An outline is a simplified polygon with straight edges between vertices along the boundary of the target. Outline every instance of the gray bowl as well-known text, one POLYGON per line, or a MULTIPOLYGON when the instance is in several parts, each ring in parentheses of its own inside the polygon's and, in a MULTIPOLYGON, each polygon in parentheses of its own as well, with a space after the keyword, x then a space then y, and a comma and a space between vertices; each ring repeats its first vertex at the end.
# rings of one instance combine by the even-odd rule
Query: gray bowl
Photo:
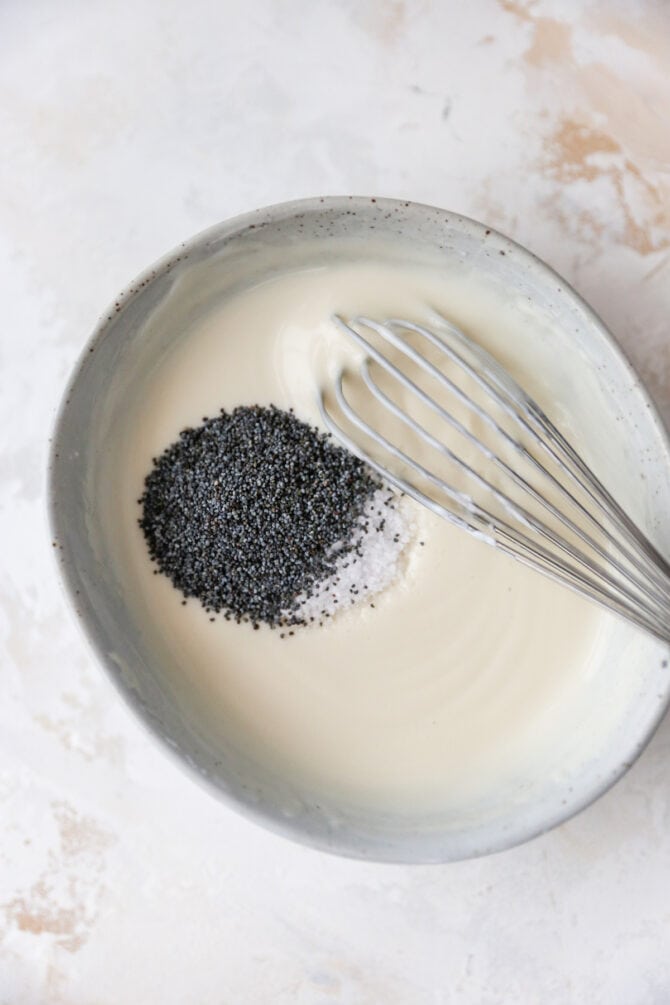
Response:
POLYGON ((619 653, 611 675, 634 674, 638 684, 625 715, 613 727, 607 745, 566 779, 545 779, 541 785, 522 787, 514 800, 486 807, 466 820, 410 818, 362 812, 331 804, 317 794, 296 792, 288 781, 249 764, 232 749, 213 750, 172 697, 161 674, 160 660, 126 604, 102 535, 91 482, 96 468, 96 430, 113 404, 110 389, 123 369, 124 358, 148 314, 174 289, 176 279, 193 264, 215 257, 231 288, 255 273, 261 249, 274 248, 278 258, 295 256, 306 239, 327 243, 331 237, 347 237, 353 245, 371 237, 406 242, 408 248, 472 265, 528 297, 576 339, 585 365, 592 367, 630 430, 631 454, 636 460, 636 499, 634 514, 662 551, 670 552, 670 523, 664 517, 670 509, 670 446, 661 422, 644 388, 599 319, 565 282, 530 253, 482 224, 437 208, 385 199, 338 197, 293 202, 259 210, 213 227, 189 241, 138 277, 103 316, 86 346, 66 391, 57 421, 50 460, 50 514, 63 578, 73 606, 98 659, 125 700, 154 736, 213 793, 275 832, 334 853, 381 861, 436 862, 472 857, 512 846, 556 826, 599 796, 630 766, 648 741, 670 702, 667 650, 641 635, 619 653))

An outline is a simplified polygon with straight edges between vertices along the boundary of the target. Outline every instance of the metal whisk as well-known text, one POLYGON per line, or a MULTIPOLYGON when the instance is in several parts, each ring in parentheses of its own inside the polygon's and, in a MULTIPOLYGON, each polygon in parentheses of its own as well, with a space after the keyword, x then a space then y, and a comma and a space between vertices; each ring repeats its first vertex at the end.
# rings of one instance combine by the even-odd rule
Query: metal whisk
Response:
POLYGON ((668 644, 670 640, 670 566, 545 413, 494 358, 452 323, 436 315, 435 330, 397 318, 383 323, 365 317, 333 319, 338 329, 365 351, 360 371, 365 392, 355 408, 345 393, 346 374, 341 370, 334 383, 336 410, 323 389, 319 397, 323 421, 336 438, 392 484, 450 522, 609 609, 668 644), (410 395, 404 397, 457 433, 483 463, 467 461, 442 437, 394 399, 393 387, 410 395), (414 444, 428 446, 431 462, 425 464, 392 441, 385 419, 388 413, 394 417, 390 425, 410 431, 414 444), (366 400, 383 406, 382 420, 371 424, 361 413, 366 400), (487 432, 484 440, 458 418, 459 407, 487 432), (437 461, 448 462, 459 477, 447 480, 435 470, 437 461), (457 375, 466 376, 467 391, 456 382, 457 375), (460 478, 466 488, 456 486, 460 478))

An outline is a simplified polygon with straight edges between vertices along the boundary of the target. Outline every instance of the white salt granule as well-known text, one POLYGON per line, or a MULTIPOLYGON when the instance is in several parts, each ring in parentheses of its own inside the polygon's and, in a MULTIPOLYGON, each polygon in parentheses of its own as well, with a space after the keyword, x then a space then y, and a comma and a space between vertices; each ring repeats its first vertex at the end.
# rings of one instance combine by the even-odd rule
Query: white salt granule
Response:
POLYGON ((360 534, 354 538, 355 548, 342 556, 338 561, 334 575, 315 586, 313 594, 300 601, 297 614, 308 622, 321 622, 325 616, 334 617, 340 611, 362 603, 370 603, 371 599, 391 585, 400 574, 400 561, 402 554, 413 537, 413 528, 408 518, 402 497, 383 486, 369 500, 359 520, 360 534))

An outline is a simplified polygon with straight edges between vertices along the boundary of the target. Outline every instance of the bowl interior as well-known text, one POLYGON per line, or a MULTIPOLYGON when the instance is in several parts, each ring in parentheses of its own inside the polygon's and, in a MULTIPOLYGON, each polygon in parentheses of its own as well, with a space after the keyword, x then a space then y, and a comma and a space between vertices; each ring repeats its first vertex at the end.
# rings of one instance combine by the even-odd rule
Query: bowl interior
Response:
POLYGON ((526 784, 457 820, 438 815, 422 818, 367 812, 323 800, 322 794, 298 791, 268 767, 252 764, 232 746, 212 746, 187 708, 176 701, 160 668, 165 658, 126 602, 123 585, 116 573, 96 502, 102 443, 128 388, 129 359, 135 372, 171 346, 169 341, 192 324, 209 301, 261 280, 273 268, 281 270, 329 261, 340 238, 353 251, 374 242, 379 254, 406 255, 413 262, 440 260, 473 270, 517 296, 520 311, 528 301, 565 331, 582 365, 596 373, 598 382, 611 404, 613 421, 626 423, 626 453, 613 449, 606 425, 589 439, 588 456, 605 483, 625 463, 631 472, 627 498, 619 499, 661 549, 670 554, 670 525, 664 518, 670 502, 670 461, 665 434, 643 388, 597 318, 556 274, 509 240, 473 221, 430 207, 396 201, 342 198, 317 200, 274 207, 225 223, 193 239, 141 276, 105 315, 82 356, 61 408, 52 452, 51 502, 54 531, 70 595, 96 652, 124 697, 148 726, 209 787, 274 830, 334 852, 372 859, 416 862, 445 861, 493 851, 524 840, 562 821, 604 791, 638 755, 662 714, 670 696, 667 653, 660 644, 623 626, 611 645, 609 667, 613 690, 635 684, 625 714, 614 721, 607 744, 586 763, 576 763, 558 778, 529 778, 526 784), (197 264, 201 297, 181 297, 182 285, 197 264), (169 312, 170 324, 156 325, 150 338, 144 323, 149 316, 159 317, 169 312))

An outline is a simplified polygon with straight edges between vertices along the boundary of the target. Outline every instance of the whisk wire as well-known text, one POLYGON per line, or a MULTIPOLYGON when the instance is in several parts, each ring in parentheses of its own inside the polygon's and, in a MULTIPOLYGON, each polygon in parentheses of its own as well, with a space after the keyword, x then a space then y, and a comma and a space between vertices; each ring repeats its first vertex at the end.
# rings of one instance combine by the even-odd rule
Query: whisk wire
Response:
MULTIPOLYGON (((466 439, 513 482, 621 575, 630 579, 645 596, 657 603, 663 599, 648 576, 641 576, 623 566, 616 556, 610 553, 565 513, 540 494, 528 480, 512 468, 441 405, 424 391, 359 332, 338 318, 336 323, 387 372, 466 439)), ((361 316, 355 322, 376 332, 418 365, 445 390, 452 393, 475 414, 486 419, 489 427, 509 444, 565 497, 588 516, 609 542, 627 557, 628 551, 583 506, 523 445, 509 434, 459 387, 419 353, 396 335, 392 326, 401 326, 426 336, 431 343, 442 350, 476 379, 477 383, 498 401, 498 394, 459 355, 446 346, 431 332, 420 326, 395 320, 384 325, 361 316)), ((501 494, 489 481, 482 481, 478 473, 452 452, 447 450, 432 437, 428 439, 425 430, 421 433, 415 424, 413 429, 460 467, 465 473, 474 478, 520 521, 532 524, 534 530, 549 536, 554 544, 565 552, 569 545, 554 534, 545 523, 540 526, 527 511, 516 507, 507 494, 501 494)), ((405 424, 411 425, 411 416, 394 406, 372 381, 367 367, 369 390, 405 424)), ((607 578, 607 572, 603 569, 600 574, 607 578)), ((584 561, 585 557, 582 553, 577 560, 584 561)), ((571 557, 576 558, 574 550, 570 550, 571 557)), ((516 418, 516 412, 510 412, 516 418)))
POLYGON ((476 502, 471 495, 454 487, 366 422, 351 405, 343 390, 343 372, 335 381, 335 395, 339 409, 349 422, 405 467, 438 489, 449 505, 434 499, 411 481, 381 463, 343 430, 331 415, 322 392, 319 402, 324 423, 336 437, 395 486, 440 516, 500 549, 505 553, 598 602, 664 641, 670 641, 670 567, 597 479, 589 467, 538 406, 495 359, 444 318, 439 325, 476 361, 480 370, 435 332, 408 321, 393 319, 384 324, 362 316, 348 323, 336 315, 333 322, 366 353, 360 373, 370 394, 419 438, 460 470, 476 486, 492 497, 522 529, 476 502), (601 544, 422 388, 357 329, 368 328, 410 360, 482 422, 574 506, 604 538, 610 548, 601 544), (465 439, 519 489, 555 519, 601 560, 597 561, 493 483, 391 399, 372 376, 372 361, 465 439), (467 393, 401 336, 402 331, 417 333, 461 370, 555 462, 561 472, 598 507, 598 517, 528 449, 467 393), (603 512, 611 528, 599 517, 603 512))

